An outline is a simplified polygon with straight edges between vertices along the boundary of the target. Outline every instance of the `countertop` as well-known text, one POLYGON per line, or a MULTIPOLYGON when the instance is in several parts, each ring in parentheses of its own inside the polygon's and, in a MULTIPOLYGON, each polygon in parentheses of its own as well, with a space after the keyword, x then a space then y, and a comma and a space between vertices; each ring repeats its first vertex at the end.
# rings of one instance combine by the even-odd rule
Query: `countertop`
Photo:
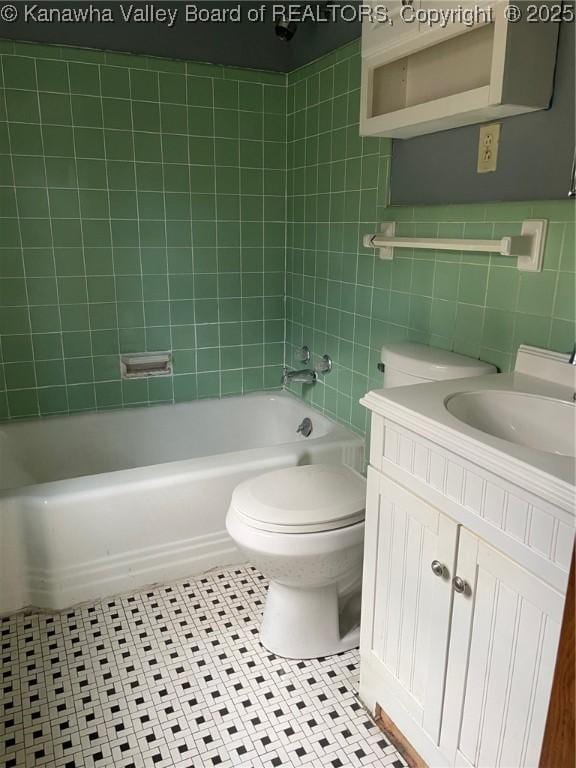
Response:
POLYGON ((504 474, 525 475, 528 469, 533 480, 545 488, 556 491, 567 500, 574 499, 575 459, 569 456, 545 452, 513 443, 477 429, 456 418, 446 409, 445 402, 456 393, 486 390, 495 390, 535 395, 562 400, 573 405, 573 417, 565 426, 576 434, 576 406, 573 401, 574 388, 522 373, 515 372, 507 374, 493 374, 470 378, 448 380, 370 391, 361 399, 360 403, 372 411, 401 424, 418 433, 470 458, 474 457, 481 464, 488 464, 491 470, 499 466, 504 474))

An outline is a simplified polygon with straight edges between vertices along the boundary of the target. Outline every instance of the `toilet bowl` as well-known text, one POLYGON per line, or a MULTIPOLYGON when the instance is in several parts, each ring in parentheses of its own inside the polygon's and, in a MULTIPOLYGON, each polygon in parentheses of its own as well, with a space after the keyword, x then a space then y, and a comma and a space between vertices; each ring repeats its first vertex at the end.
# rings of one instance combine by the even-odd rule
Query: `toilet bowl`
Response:
POLYGON ((312 465, 293 467, 264 474, 240 484, 234 491, 226 521, 228 533, 248 559, 270 581, 260 633, 261 644, 278 656, 297 659, 315 658, 335 654, 357 646, 359 642, 360 597, 364 528, 365 480, 361 475, 345 466, 312 465))

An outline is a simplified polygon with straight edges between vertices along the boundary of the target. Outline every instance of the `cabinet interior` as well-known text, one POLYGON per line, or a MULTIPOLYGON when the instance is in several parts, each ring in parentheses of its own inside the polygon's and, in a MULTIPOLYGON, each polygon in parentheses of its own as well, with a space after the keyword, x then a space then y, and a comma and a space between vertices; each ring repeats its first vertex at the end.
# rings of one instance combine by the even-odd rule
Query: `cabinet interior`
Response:
POLYGON ((376 117, 421 104, 489 85, 490 81, 494 35, 494 24, 490 23, 404 57, 378 66, 373 71, 371 110, 370 117, 376 117))

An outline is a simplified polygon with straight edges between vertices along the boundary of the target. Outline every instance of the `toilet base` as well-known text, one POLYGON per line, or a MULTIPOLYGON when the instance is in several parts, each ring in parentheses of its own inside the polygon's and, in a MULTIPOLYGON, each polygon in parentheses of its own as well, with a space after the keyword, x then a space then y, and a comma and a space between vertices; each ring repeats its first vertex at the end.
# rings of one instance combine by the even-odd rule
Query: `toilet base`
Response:
POLYGON ((353 599, 342 600, 335 585, 311 589, 291 587, 272 582, 269 586, 260 634, 260 641, 265 648, 278 656, 294 659, 305 659, 329 656, 358 647, 359 643, 359 601, 350 609, 353 599), (346 624, 352 628, 345 627, 343 634, 341 624, 346 624), (340 603, 345 602, 342 610, 340 603), (354 614, 358 615, 354 623, 354 614))

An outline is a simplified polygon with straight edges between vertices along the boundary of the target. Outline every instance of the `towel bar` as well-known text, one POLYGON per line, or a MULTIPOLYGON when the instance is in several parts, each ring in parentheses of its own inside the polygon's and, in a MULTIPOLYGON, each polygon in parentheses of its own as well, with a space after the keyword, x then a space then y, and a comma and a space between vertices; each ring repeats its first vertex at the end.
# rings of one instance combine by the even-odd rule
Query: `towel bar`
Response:
POLYGON ((472 239, 395 237, 396 222, 389 222, 382 224, 380 233, 364 235, 363 246, 378 249, 380 258, 389 260, 394 258, 394 248, 401 248, 488 253, 495 253, 517 259, 517 268, 521 271, 541 271, 547 228, 547 219, 533 219, 523 221, 521 235, 507 236, 497 239, 472 239))

